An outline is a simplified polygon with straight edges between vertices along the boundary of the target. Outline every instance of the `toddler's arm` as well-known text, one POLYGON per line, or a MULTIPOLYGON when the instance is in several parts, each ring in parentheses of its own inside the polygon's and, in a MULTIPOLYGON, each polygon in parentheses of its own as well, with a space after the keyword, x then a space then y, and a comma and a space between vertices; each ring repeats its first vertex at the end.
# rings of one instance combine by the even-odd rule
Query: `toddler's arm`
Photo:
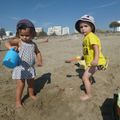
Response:
POLYGON ((94 53, 94 58, 92 62, 91 63, 92 66, 97 66, 98 65, 99 55, 99 49, 98 45, 93 45, 94 53))
POLYGON ((36 61, 38 66, 42 66, 42 57, 41 53, 36 44, 35 45, 35 49, 36 57, 36 61))
POLYGON ((5 46, 7 49, 11 49, 13 46, 17 51, 19 46, 20 41, 19 38, 14 38, 12 39, 11 39, 6 42, 5 41, 5 46))

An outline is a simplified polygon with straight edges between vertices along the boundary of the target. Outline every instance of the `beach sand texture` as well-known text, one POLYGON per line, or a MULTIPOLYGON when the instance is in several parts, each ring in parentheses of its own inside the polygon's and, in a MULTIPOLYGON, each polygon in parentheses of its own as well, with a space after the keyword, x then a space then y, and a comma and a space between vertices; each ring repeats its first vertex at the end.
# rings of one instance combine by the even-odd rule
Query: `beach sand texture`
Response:
MULTIPOLYGON (((112 120, 112 116, 113 96, 116 91, 116 89, 120 87, 120 36, 113 34, 98 34, 101 40, 102 46, 102 50, 104 55, 108 57, 110 61, 107 70, 103 71, 98 71, 94 76, 96 83, 92 85, 92 89, 93 97, 86 101, 80 101, 80 96, 85 92, 80 89, 82 82, 80 77, 82 70, 77 66, 73 63, 65 63, 64 61, 69 58, 74 57, 78 55, 82 55, 82 36, 78 34, 73 35, 58 37, 50 37, 49 42, 45 43, 39 43, 40 39, 35 41, 39 47, 43 57, 43 66, 39 67, 35 66, 37 74, 35 82, 35 88, 37 95, 38 99, 36 101, 32 101, 27 95, 27 84, 24 90, 23 99, 24 107, 16 110, 15 107, 15 89, 16 85, 15 81, 11 79, 12 70, 5 68, 2 64, 2 60, 4 55, 6 51, 3 44, 0 53, 0 83, 0 120, 112 120)), ((1 43, 4 44, 4 42, 1 43)))

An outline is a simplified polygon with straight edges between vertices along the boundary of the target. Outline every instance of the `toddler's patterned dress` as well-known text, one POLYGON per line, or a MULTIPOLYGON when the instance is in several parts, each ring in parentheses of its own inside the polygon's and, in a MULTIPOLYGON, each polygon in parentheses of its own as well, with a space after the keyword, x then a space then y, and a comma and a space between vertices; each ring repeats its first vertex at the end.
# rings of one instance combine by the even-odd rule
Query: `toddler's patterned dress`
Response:
POLYGON ((20 65, 14 68, 13 70, 12 79, 17 79, 22 80, 34 78, 36 74, 35 71, 34 67, 35 61, 35 47, 34 43, 29 43, 21 42, 21 44, 19 50, 19 55, 21 59, 20 65))

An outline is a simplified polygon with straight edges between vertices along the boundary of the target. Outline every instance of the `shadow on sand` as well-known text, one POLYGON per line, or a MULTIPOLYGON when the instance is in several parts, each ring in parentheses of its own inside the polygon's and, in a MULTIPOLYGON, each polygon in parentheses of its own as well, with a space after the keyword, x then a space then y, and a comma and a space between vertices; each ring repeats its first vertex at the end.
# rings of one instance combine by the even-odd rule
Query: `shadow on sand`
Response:
MULTIPOLYGON (((40 77, 36 79, 35 80, 34 91, 35 89, 35 95, 41 91, 41 89, 43 89, 46 83, 49 84, 51 83, 51 73, 46 73, 44 74, 40 77)), ((22 102, 23 102, 29 97, 28 93, 23 97, 22 102)))
POLYGON ((51 73, 46 73, 44 74, 40 77, 35 80, 35 94, 39 93, 41 90, 42 89, 43 89, 46 83, 49 84, 51 83, 51 73))
POLYGON ((113 99, 111 98, 107 98, 104 102, 102 106, 100 108, 102 114, 103 120, 120 120, 120 118, 118 114, 117 107, 117 98, 118 98, 117 94, 114 94, 114 98, 113 99))

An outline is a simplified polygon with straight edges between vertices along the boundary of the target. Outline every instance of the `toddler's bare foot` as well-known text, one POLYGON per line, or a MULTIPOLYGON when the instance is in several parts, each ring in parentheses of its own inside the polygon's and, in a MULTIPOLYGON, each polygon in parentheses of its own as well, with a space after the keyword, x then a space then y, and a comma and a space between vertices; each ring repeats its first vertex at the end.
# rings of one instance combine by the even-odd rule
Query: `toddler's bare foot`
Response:
POLYGON ((16 104, 16 108, 20 108, 23 107, 20 101, 19 103, 17 100, 16 104))
POLYGON ((37 97, 33 95, 31 96, 30 97, 34 100, 38 99, 37 98, 37 97))
POLYGON ((80 97, 81 102, 82 101, 85 101, 92 97, 93 96, 89 95, 86 94, 80 97))

